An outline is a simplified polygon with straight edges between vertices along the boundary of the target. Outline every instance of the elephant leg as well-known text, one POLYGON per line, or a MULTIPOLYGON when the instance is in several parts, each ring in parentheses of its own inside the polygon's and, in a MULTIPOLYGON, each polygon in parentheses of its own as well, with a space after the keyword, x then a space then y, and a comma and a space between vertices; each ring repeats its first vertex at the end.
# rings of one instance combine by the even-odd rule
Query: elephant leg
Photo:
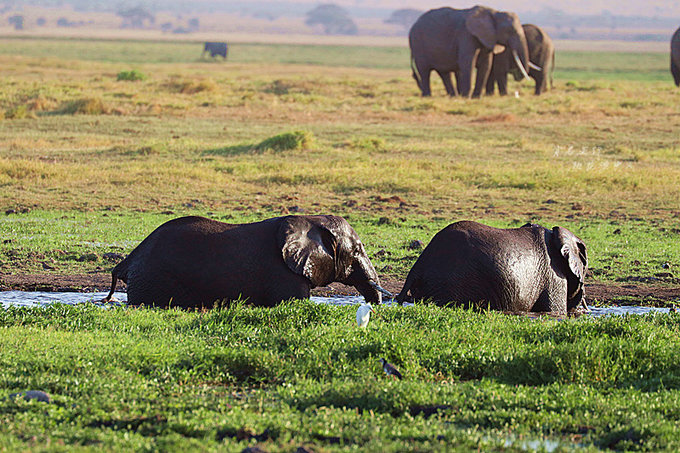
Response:
POLYGON ((496 79, 495 75, 492 70, 492 73, 489 77, 487 81, 486 88, 486 95, 489 96, 493 95, 495 89, 496 79))
POLYGON ((449 96, 457 96, 456 88, 453 86, 451 77, 451 73, 449 72, 440 71, 438 70, 437 72, 442 80, 443 83, 445 87, 446 91, 449 96))
POLYGON ((531 75, 534 78, 535 82, 535 95, 539 95, 543 93, 543 92, 547 90, 547 77, 543 76, 545 75, 540 73, 531 75))
POLYGON ((671 61, 671 72, 673 76, 675 84, 680 87, 680 68, 679 66, 674 63, 676 62, 671 61))
POLYGON ((430 80, 430 75, 431 71, 430 69, 424 70, 418 69, 420 77, 419 86, 420 84, 421 93, 423 97, 427 97, 431 95, 430 80))
POLYGON ((497 82, 500 96, 504 96, 507 95, 507 73, 504 73, 498 76, 497 82))
POLYGON ((486 86, 490 71, 493 59, 493 55, 491 51, 484 50, 479 52, 476 64, 477 68, 477 74, 472 98, 478 98, 481 96, 482 89, 486 86))

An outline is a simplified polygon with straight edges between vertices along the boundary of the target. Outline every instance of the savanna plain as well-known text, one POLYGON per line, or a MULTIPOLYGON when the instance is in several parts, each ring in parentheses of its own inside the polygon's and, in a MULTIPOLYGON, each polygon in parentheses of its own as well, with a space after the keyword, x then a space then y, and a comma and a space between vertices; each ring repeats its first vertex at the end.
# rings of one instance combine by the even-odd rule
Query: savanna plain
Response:
MULTIPOLYGON (((572 51, 557 53, 554 90, 535 98, 530 82, 510 84, 511 96, 471 100, 446 97, 440 81, 433 77, 433 98, 421 98, 410 74, 407 48, 265 44, 232 44, 228 62, 200 59, 201 43, 62 39, 0 38, 0 288, 5 289, 108 289, 110 268, 163 221, 193 213, 229 222, 253 221, 290 213, 344 215, 358 232, 381 278, 398 289, 421 250, 409 246, 417 240, 426 244, 439 229, 456 220, 471 219, 504 228, 531 222, 565 226, 586 241, 590 263, 588 303, 671 306, 678 300, 680 249, 680 91, 672 84, 667 54, 572 51)), ((205 312, 60 305, 0 309, 0 450, 237 451, 256 446, 265 451, 294 451, 301 446, 316 451, 441 451, 604 450, 677 451, 680 447, 680 314, 595 318, 528 317, 419 304, 412 307, 379 307, 367 329, 356 328, 353 308, 293 300, 269 310, 238 303, 205 312), (1 397, 30 388, 51 394, 51 404, 1 397), (378 360, 383 356, 405 375, 401 382, 384 375, 378 360)))

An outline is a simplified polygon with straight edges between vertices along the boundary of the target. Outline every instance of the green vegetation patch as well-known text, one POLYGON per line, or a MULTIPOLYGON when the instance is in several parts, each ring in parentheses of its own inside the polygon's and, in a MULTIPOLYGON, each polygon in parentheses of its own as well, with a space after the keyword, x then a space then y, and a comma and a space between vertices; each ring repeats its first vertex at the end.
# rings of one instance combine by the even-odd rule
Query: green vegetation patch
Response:
POLYGON ((117 75, 117 81, 139 81, 147 79, 147 75, 136 69, 125 71, 120 71, 117 75))
POLYGON ((297 131, 282 133, 264 140, 255 146, 255 150, 262 151, 271 150, 276 151, 299 150, 305 150, 312 149, 315 144, 314 136, 310 131, 297 131))

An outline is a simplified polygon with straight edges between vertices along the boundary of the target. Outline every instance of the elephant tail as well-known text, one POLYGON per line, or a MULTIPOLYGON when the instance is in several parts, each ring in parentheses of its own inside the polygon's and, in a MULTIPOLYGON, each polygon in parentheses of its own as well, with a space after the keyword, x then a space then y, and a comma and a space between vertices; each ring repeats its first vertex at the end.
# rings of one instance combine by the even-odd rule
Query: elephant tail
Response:
POLYGON ((112 276, 111 288, 108 294, 101 302, 109 302, 113 300, 113 296, 119 279, 126 283, 127 283, 128 271, 128 259, 126 258, 113 268, 111 272, 112 276))

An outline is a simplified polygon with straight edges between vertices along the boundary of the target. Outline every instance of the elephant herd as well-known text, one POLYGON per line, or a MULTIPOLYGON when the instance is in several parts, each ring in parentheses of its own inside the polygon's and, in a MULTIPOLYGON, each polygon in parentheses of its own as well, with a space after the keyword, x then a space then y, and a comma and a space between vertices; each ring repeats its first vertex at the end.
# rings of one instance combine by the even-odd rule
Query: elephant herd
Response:
MULTIPOLYGON (((440 76, 448 95, 479 98, 485 88, 486 95, 492 95, 496 84, 501 95, 507 95, 507 77, 510 72, 517 81, 531 77, 535 82, 534 94, 539 95, 547 90, 549 81, 552 89, 555 54, 553 42, 546 32, 536 25, 522 24, 515 13, 498 11, 484 6, 476 6, 468 9, 456 9, 445 7, 428 11, 420 16, 410 29, 409 40, 412 74, 423 96, 431 96, 430 75, 433 70, 440 76), (472 89, 472 76, 476 68, 475 87, 472 89), (452 80, 452 72, 455 76, 455 87, 452 80)), ((671 71, 676 85, 680 87, 680 27, 671 38, 671 71)))
MULTIPOLYGON (((311 288, 338 282, 355 287, 368 302, 379 304, 387 291, 381 288, 379 278, 358 235, 344 218, 330 215, 300 216, 290 215, 247 224, 230 224, 195 216, 178 218, 161 225, 140 243, 126 258, 113 268, 111 289, 104 301, 111 301, 119 279, 127 284, 128 302, 134 305, 145 304, 159 307, 210 308, 218 301, 245 300, 255 305, 271 307, 285 300, 309 298, 311 288)), ((400 302, 430 299, 441 306, 453 303, 507 311, 526 311, 563 313, 585 306, 584 283, 588 262, 585 243, 567 229, 556 227, 550 230, 534 224, 527 224, 520 228, 498 229, 467 220, 450 225, 437 233, 414 264, 396 300, 400 302)))

